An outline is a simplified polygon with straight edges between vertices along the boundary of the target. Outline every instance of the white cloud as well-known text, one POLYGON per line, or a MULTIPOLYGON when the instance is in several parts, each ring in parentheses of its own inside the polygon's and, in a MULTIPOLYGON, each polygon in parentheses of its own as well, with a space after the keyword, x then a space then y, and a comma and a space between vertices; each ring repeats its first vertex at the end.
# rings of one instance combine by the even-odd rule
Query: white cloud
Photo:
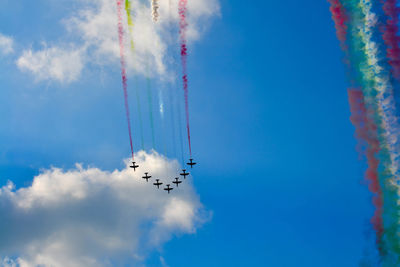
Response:
POLYGON ((74 81, 78 79, 84 65, 82 53, 83 53, 84 49, 65 49, 58 47, 50 47, 39 51, 25 50, 17 61, 17 66, 24 71, 29 71, 35 75, 35 77, 38 81, 43 80, 49 80, 51 79, 66 83, 74 81))
MULTIPOLYGON (((41 80, 45 79, 69 82, 76 80, 82 70, 82 64, 87 63, 95 65, 119 64, 120 52, 117 31, 117 17, 115 0, 76 0, 80 7, 76 13, 63 20, 70 37, 74 40, 74 47, 80 47, 78 55, 75 50, 66 49, 56 46, 52 48, 66 57, 71 54, 70 62, 77 61, 73 64, 81 66, 72 72, 70 68, 57 68, 57 72, 51 72, 47 67, 37 67, 47 65, 48 57, 42 56, 48 49, 41 51, 24 51, 22 56, 18 62, 23 61, 23 65, 17 64, 22 69, 29 70, 41 80), (83 62, 82 57, 88 59, 83 62)), ((123 17, 125 32, 125 50, 129 72, 143 75, 158 76, 165 79, 168 75, 168 64, 171 60, 167 54, 167 47, 171 44, 169 36, 169 24, 178 27, 178 0, 171 0, 171 10, 169 6, 169 1, 160 1, 160 19, 156 24, 152 20, 150 1, 133 1, 133 28, 134 54, 130 49, 130 37, 125 11, 123 17)), ((219 13, 218 0, 190 0, 188 4, 188 37, 189 41, 198 39, 207 21, 210 17, 219 13)), ((176 41, 173 45, 177 45, 176 41)))
POLYGON ((12 38, 7 36, 3 35, 0 32, 0 54, 6 55, 14 52, 13 44, 14 42, 12 38))
POLYGON ((141 177, 143 172, 149 170, 154 177, 164 178, 163 183, 173 180, 180 166, 176 161, 169 161, 155 153, 138 152, 137 159, 140 166, 139 171, 134 172, 128 166, 124 169, 108 172, 95 168, 84 168, 78 164, 75 170, 65 171, 54 168, 43 172, 35 177, 31 186, 15 190, 11 183, 0 189, 0 256, 3 257, 2 266, 32 267, 37 266, 51 267, 88 266, 114 266, 126 260, 139 262, 149 251, 161 245, 175 234, 193 233, 204 220, 204 211, 188 179, 168 195, 164 190, 155 188, 150 182, 146 183, 141 177), (14 255, 19 255, 14 261, 8 258, 14 255))

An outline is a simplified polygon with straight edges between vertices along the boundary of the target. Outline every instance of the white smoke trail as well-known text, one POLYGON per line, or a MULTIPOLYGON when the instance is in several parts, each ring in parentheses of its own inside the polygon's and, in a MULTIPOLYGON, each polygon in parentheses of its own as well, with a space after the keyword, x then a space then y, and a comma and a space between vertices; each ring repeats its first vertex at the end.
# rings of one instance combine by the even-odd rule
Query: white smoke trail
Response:
POLYGON ((154 22, 157 22, 159 17, 158 8, 159 10, 159 5, 158 0, 152 0, 152 17, 154 22))

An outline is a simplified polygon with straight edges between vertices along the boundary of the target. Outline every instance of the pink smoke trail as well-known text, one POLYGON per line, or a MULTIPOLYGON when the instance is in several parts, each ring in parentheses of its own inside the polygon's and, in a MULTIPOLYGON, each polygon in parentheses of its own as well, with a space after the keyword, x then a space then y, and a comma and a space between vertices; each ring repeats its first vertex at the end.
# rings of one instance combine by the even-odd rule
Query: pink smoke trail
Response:
POLYGON ((391 65, 392 69, 393 76, 398 80, 400 79, 400 55, 399 40, 399 36, 397 36, 398 31, 399 17, 399 7, 396 6, 396 0, 386 0, 383 6, 383 10, 388 18, 386 22, 387 22, 383 36, 384 41, 387 46, 387 56, 389 59, 389 64, 391 65))
POLYGON ((120 52, 121 72, 122 80, 124 95, 124 101, 125 105, 126 115, 128 126, 129 135, 130 143, 132 158, 134 160, 133 146, 132 137, 131 125, 130 120, 130 116, 128 100, 127 85, 126 64, 124 52, 123 36, 124 34, 122 20, 122 10, 123 8, 121 0, 116 0, 117 5, 118 19, 118 32, 119 40, 120 52))
POLYGON ((186 20, 187 6, 187 0, 179 0, 179 7, 178 12, 179 10, 180 24, 179 22, 180 28, 179 32, 181 41, 181 54, 182 70, 183 74, 182 76, 184 93, 185 103, 186 121, 188 140, 190 156, 192 156, 191 145, 190 131, 189 116, 188 92, 188 86, 187 63, 187 49, 186 32, 188 24, 186 20))

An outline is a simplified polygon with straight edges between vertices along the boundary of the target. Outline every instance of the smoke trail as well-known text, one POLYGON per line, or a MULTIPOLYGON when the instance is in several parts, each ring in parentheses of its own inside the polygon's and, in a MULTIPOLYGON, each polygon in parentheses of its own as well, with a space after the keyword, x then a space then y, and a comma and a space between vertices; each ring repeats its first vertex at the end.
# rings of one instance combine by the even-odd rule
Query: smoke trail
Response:
POLYGON ((181 102, 177 103, 178 114, 178 118, 179 134, 180 146, 181 154, 182 166, 184 166, 184 157, 183 144, 182 125, 181 120, 182 122, 181 111, 181 105, 180 103, 181 102))
POLYGON ((368 168, 365 174, 365 178, 369 181, 369 189, 374 195, 373 200, 373 204, 375 208, 374 216, 372 217, 371 222, 374 228, 376 235, 376 242, 381 253, 383 248, 381 248, 383 231, 382 208, 383 203, 382 196, 382 192, 378 178, 378 169, 379 161, 376 157, 379 152, 379 142, 376 136, 376 126, 368 117, 364 101, 364 97, 362 91, 356 90, 348 90, 348 94, 351 112, 351 117, 350 119, 356 129, 356 135, 357 139, 366 143, 366 153, 368 168))
POLYGON ((159 109, 161 121, 162 135, 160 139, 163 147, 164 152, 164 156, 165 154, 167 157, 167 152, 166 143, 163 137, 165 137, 166 133, 165 129, 164 112, 164 102, 163 98, 162 91, 160 88, 158 91, 159 107, 159 109))
POLYGON ((399 235, 399 187, 398 183, 399 179, 399 157, 398 153, 399 149, 398 139, 399 127, 395 113, 395 109, 392 84, 390 84, 389 72, 385 68, 386 66, 383 60, 382 54, 385 54, 380 49, 384 48, 384 43, 377 38, 377 28, 379 16, 373 12, 373 3, 369 0, 363 0, 359 2, 351 1, 345 2, 347 9, 351 12, 353 28, 352 32, 353 60, 354 69, 359 72, 358 77, 364 96, 364 100, 367 110, 371 112, 371 117, 376 127, 376 132, 379 142, 379 155, 380 163, 378 176, 382 191, 382 204, 383 202, 382 215, 384 229, 382 239, 382 243, 378 245, 382 252, 381 255, 386 264, 396 264, 400 263, 400 249, 398 237, 399 235))
MULTIPOLYGON (((139 90, 137 89, 136 90, 136 98, 138 110, 139 119, 139 123, 141 135, 141 145, 143 151, 144 149, 144 144, 143 129, 143 125, 141 109, 140 98, 139 94, 139 90)), ((136 88, 139 88, 138 87, 137 82, 136 84, 136 88)))
POLYGON ((151 7, 152 11, 152 17, 154 22, 157 22, 159 17, 158 8, 159 10, 159 5, 158 0, 152 0, 151 4, 152 8, 151 7))
POLYGON ((176 144, 175 135, 176 137, 175 130, 175 123, 174 108, 175 102, 173 98, 173 94, 172 87, 170 87, 169 90, 169 102, 170 112, 170 116, 172 127, 172 141, 173 151, 173 155, 176 156, 176 144))
POLYGON ((134 160, 133 146, 132 137, 131 125, 130 120, 130 116, 128 100, 127 86, 126 65, 125 57, 124 53, 123 34, 124 34, 122 20, 122 5, 121 0, 116 0, 117 5, 118 19, 118 32, 120 51, 120 52, 121 74, 124 94, 124 101, 125 105, 126 115, 128 126, 129 135, 132 158, 134 160))
POLYGON ((149 111, 150 123, 152 138, 152 144, 154 149, 156 149, 155 142, 154 124, 153 111, 153 103, 152 99, 151 84, 150 79, 148 76, 146 79, 147 90, 148 98, 148 105, 149 111))
POLYGON ((125 3, 125 8, 127 16, 128 29, 130 34, 130 43, 132 52, 133 52, 135 47, 134 48, 133 33, 133 20, 131 14, 132 7, 131 2, 130 0, 126 0, 125 3))
POLYGON ((347 31, 347 27, 346 23, 348 19, 342 4, 341 4, 339 0, 328 0, 328 1, 331 5, 330 10, 332 14, 332 18, 335 24, 336 31, 338 39, 342 42, 341 43, 342 49, 347 49, 347 46, 345 42, 346 40, 347 31))
MULTIPOLYGON (((392 38, 394 29, 388 20, 389 26, 383 36, 383 42, 379 37, 378 26, 383 24, 378 20, 383 18, 382 14, 374 12, 373 8, 380 8, 379 3, 375 2, 375 7, 371 0, 357 0, 347 1, 329 0, 333 19, 334 19, 338 37, 347 56, 353 83, 361 88, 362 92, 349 92, 349 100, 352 107, 352 121, 355 126, 358 138, 364 140, 367 145, 366 154, 369 168, 366 173, 366 177, 370 182, 369 188, 374 194, 373 202, 375 207, 375 212, 372 223, 376 233, 377 245, 385 267, 400 264, 399 227, 399 191, 399 129, 393 93, 394 93, 387 64, 383 55, 387 54, 392 63, 392 74, 396 71, 397 50, 392 48, 398 45, 392 38), (385 50, 385 44, 391 49, 385 50)), ((394 4, 387 0, 383 8, 386 14, 393 12, 394 4)))
MULTIPOLYGON (((135 49, 133 37, 133 28, 134 26, 132 17, 131 13, 132 7, 131 1, 130 0, 126 0, 125 3, 125 8, 127 16, 127 22, 130 35, 130 47, 133 57, 135 54, 135 49)), ((135 89, 136 93, 136 99, 139 118, 139 123, 141 139, 141 147, 143 151, 144 149, 144 145, 143 128, 143 124, 141 110, 140 100, 137 82, 136 83, 135 89)))
POLYGON ((188 24, 186 20, 187 6, 187 0, 179 0, 179 10, 180 24, 179 22, 180 28, 181 51, 182 72, 182 76, 184 93, 185 103, 186 125, 188 138, 188 142, 190 157, 192 157, 191 142, 190 130, 189 117, 188 92, 188 86, 187 63, 187 48, 186 33, 188 24))
POLYGON ((386 0, 384 4, 383 9, 387 17, 386 25, 385 30, 383 34, 383 38, 387 46, 387 56, 389 59, 389 63, 392 67, 392 72, 394 77, 398 80, 400 79, 400 57, 399 38, 398 33, 399 27, 398 29, 399 19, 399 8, 396 4, 396 0, 386 0))

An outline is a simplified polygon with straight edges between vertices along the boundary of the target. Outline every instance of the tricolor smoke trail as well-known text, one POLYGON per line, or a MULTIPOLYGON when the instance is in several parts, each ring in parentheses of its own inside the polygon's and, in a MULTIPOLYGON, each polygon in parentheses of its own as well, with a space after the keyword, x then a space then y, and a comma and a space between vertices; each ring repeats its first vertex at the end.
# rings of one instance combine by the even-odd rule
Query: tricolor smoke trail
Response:
POLYGON ((179 15, 180 21, 179 23, 180 29, 179 33, 181 42, 180 50, 182 67, 182 77, 184 93, 185 104, 186 124, 189 150, 190 156, 192 156, 190 131, 189 116, 188 92, 188 85, 187 62, 187 43, 186 36, 187 28, 188 24, 186 20, 187 8, 187 0, 179 0, 179 15))
POLYGON ((346 56, 352 87, 360 89, 349 90, 349 99, 352 112, 351 119, 356 128, 356 136, 366 144, 366 155, 369 166, 365 177, 371 182, 369 187, 374 196, 373 202, 376 210, 372 221, 376 234, 377 245, 383 266, 400 266, 400 157, 399 152, 400 129, 394 94, 394 81, 398 79, 399 57, 397 30, 398 16, 398 8, 395 1, 347 0, 329 0, 333 19, 337 30, 337 35, 346 56))
POLYGON ((121 72, 122 80, 124 95, 124 101, 125 105, 126 115, 128 126, 129 135, 132 158, 134 160, 133 144, 132 139, 132 135, 130 119, 129 105, 128 102, 127 83, 126 64, 124 52, 124 39, 123 37, 124 33, 122 21, 122 5, 121 0, 116 0, 117 5, 118 21, 118 32, 120 51, 121 72))

